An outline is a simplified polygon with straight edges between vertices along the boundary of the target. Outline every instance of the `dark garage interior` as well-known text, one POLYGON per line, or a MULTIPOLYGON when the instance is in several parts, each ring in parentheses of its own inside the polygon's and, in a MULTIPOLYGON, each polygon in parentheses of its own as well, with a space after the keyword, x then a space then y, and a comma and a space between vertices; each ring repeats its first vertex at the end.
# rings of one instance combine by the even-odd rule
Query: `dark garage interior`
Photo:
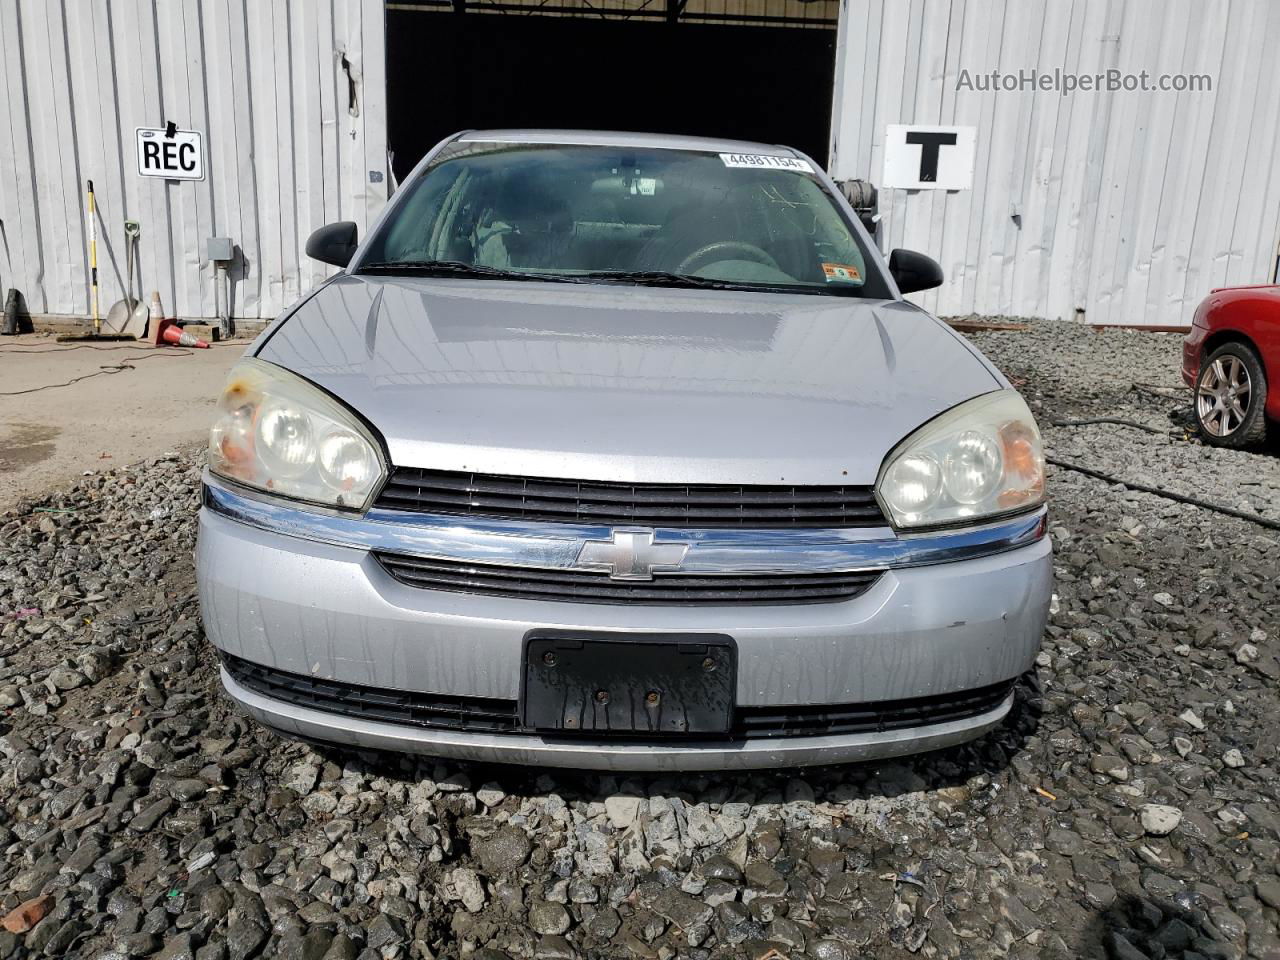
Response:
POLYGON ((749 9, 739 0, 736 9, 708 9, 706 0, 695 10, 680 0, 629 0, 629 6, 599 7, 600 0, 558 0, 481 3, 441 0, 437 3, 388 5, 387 15, 388 137, 396 178, 404 177, 429 148, 449 134, 468 128, 533 127, 604 129, 713 136, 792 145, 825 165, 828 153, 836 36, 833 2, 789 0, 754 0, 749 9))

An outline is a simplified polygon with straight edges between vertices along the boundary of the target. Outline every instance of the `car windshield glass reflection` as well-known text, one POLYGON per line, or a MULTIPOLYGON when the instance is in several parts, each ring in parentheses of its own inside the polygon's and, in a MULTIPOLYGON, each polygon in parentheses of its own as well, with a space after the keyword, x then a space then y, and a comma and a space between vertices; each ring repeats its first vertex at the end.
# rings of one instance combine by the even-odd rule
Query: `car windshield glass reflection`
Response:
POLYGON ((805 161, 664 149, 460 143, 449 148, 404 188, 409 193, 372 241, 358 268, 359 272, 638 284, 713 289, 756 289, 871 297, 889 296, 878 271, 868 269, 868 254, 836 203, 805 161))

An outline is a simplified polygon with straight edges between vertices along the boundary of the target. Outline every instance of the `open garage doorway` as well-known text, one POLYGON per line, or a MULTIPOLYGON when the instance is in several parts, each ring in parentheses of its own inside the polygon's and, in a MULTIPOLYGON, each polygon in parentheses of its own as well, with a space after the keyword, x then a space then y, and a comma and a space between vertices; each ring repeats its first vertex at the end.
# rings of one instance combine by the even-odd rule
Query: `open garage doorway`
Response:
POLYGON ((788 144, 827 164, 833 87, 838 0, 429 0, 417 3, 389 3, 387 9, 388 138, 396 176, 401 179, 439 139, 465 128, 530 127, 584 128, 698 135, 788 144))

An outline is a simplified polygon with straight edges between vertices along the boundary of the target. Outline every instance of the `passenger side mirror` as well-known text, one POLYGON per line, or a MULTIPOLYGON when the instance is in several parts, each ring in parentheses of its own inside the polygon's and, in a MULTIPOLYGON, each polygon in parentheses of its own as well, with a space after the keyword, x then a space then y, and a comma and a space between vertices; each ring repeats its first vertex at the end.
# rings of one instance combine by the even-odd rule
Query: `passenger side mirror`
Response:
POLYGON ((308 237, 305 250, 307 256, 318 261, 340 267, 347 267, 358 246, 357 238, 358 232, 357 224, 350 221, 341 221, 321 226, 308 237))
POLYGON ((905 294, 937 287, 943 283, 944 275, 940 264, 930 257, 914 251, 903 249, 894 249, 889 258, 889 269, 901 293, 905 294))

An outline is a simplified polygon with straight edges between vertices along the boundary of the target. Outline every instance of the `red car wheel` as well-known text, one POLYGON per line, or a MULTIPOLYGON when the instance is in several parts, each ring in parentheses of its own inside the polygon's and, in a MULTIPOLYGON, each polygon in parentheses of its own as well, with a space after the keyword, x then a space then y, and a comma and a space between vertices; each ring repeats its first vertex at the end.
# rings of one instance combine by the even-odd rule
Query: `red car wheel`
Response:
POLYGON ((1246 344, 1234 342, 1218 347, 1202 364, 1196 384, 1195 408, 1196 418, 1202 437, 1210 444, 1238 448, 1261 442, 1266 434, 1265 406, 1267 393, 1266 376, 1257 354, 1246 344))

